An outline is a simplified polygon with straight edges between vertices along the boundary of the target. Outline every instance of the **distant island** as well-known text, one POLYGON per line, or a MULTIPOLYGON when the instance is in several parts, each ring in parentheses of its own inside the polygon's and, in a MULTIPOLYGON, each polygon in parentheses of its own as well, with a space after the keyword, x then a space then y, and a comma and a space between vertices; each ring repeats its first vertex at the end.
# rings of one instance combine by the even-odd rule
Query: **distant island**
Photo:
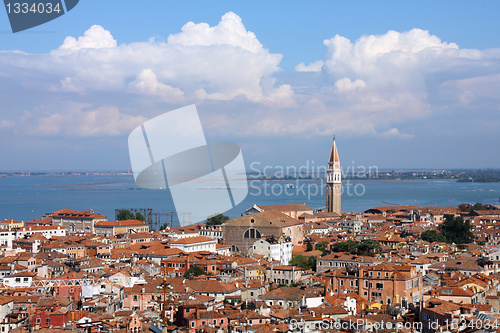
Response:
MULTIPOLYGON (((342 173, 342 178, 356 180, 445 180, 451 180, 459 182, 476 182, 480 183, 495 182, 500 182, 500 169, 466 169, 444 170, 404 170, 382 170, 367 172, 358 171, 342 173)), ((318 173, 302 175, 288 174, 284 175, 280 174, 276 174, 264 175, 256 173, 248 173, 249 178, 267 180, 284 180, 307 179, 315 180, 316 179, 321 179, 325 177, 325 173, 318 173)))
MULTIPOLYGON (((356 180, 451 180, 459 182, 475 182, 479 183, 500 182, 500 169, 465 169, 443 170, 418 170, 402 169, 396 170, 382 169, 375 172, 361 171, 357 170, 353 172, 342 172, 342 178, 356 180)), ((59 172, 0 172, 0 177, 15 176, 55 176, 102 175, 132 175, 131 171, 63 171, 59 172)), ((256 180, 294 180, 298 179, 309 180, 325 179, 325 172, 316 172, 302 174, 298 175, 294 174, 284 174, 279 172, 273 173, 269 173, 247 172, 248 178, 256 180)))

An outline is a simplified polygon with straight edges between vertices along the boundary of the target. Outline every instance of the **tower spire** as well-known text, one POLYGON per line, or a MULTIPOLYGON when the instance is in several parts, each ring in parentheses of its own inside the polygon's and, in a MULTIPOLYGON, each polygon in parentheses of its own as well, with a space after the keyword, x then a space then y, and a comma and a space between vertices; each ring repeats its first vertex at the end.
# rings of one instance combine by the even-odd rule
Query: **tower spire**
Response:
POLYGON ((335 136, 334 135, 329 161, 329 168, 333 168, 334 164, 336 163, 340 163, 338 154, 335 140, 335 136))

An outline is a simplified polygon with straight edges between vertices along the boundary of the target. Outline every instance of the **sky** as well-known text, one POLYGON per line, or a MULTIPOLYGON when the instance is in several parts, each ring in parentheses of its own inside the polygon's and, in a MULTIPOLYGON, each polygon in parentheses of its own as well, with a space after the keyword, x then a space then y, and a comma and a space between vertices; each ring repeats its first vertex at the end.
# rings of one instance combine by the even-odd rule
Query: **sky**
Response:
POLYGON ((409 168, 449 169, 458 168, 498 168, 500 164, 500 21, 500 1, 182 1, 82 0, 73 10, 50 22, 22 32, 12 33, 6 12, 0 9, 0 171, 126 170, 130 168, 127 139, 130 132, 146 121, 169 111, 192 104, 196 105, 208 141, 233 142, 240 145, 246 165, 282 167, 327 164, 332 139, 335 135, 342 164, 388 169, 409 168))

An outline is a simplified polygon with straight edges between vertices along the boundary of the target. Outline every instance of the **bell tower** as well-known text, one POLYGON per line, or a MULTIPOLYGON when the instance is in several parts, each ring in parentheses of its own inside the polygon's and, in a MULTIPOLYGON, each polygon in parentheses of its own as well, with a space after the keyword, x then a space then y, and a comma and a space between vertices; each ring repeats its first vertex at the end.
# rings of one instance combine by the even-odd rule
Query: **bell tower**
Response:
POLYGON ((328 164, 326 184, 326 212, 334 212, 341 215, 341 175, 340 162, 334 137, 328 164))

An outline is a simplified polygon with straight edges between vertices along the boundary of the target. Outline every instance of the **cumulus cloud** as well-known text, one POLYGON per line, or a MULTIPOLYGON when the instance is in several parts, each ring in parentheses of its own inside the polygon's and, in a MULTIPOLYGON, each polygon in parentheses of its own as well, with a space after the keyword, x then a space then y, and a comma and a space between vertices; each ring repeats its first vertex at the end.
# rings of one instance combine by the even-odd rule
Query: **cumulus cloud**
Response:
POLYGON ((189 22, 182 27, 182 32, 168 37, 168 43, 172 45, 195 46, 224 46, 237 47, 253 53, 265 53, 263 46, 259 41, 253 32, 247 31, 242 22, 241 18, 233 12, 227 12, 222 18, 218 25, 214 27, 210 27, 207 23, 202 23, 196 24, 193 22, 189 22))
POLYGON ((46 54, 28 54, 16 51, 0 53, 1 78, 49 100, 61 100, 85 97, 86 107, 77 110, 55 107, 43 114, 30 108, 20 108, 20 113, 27 109, 32 111, 29 122, 35 123, 34 132, 43 135, 61 134, 83 136, 124 134, 126 130, 98 125, 97 121, 120 123, 120 128, 131 129, 143 119, 139 114, 153 116, 162 110, 149 111, 148 107, 161 101, 165 112, 179 106, 195 103, 210 115, 204 118, 214 132, 240 136, 321 135, 346 134, 409 138, 413 135, 399 132, 398 128, 403 123, 429 117, 444 104, 473 107, 487 99, 490 106, 500 104, 497 94, 500 80, 500 52, 496 50, 463 50, 454 43, 446 42, 424 30, 416 29, 405 32, 390 31, 381 35, 367 35, 353 41, 338 35, 324 41, 326 51, 323 58, 308 64, 299 63, 293 72, 284 74, 279 66, 283 55, 270 52, 251 31, 247 30, 239 16, 231 12, 224 15, 215 27, 205 23, 186 23, 179 32, 168 36, 166 40, 156 39, 119 44, 110 32, 99 26, 92 26, 79 37, 67 37, 58 48, 46 54))
POLYGON ((295 71, 300 72, 319 72, 321 71, 324 64, 324 61, 320 60, 314 62, 309 64, 310 65, 305 65, 304 63, 300 63, 295 67, 295 71))
POLYGON ((131 88, 135 93, 162 96, 165 100, 175 103, 186 102, 198 102, 202 99, 229 100, 242 97, 252 103, 272 104, 276 107, 289 106, 293 97, 293 90, 290 84, 262 87, 262 82, 270 82, 273 75, 280 70, 279 65, 283 55, 270 53, 259 41, 253 32, 247 31, 240 17, 233 12, 226 13, 217 25, 212 27, 205 23, 186 23, 179 33, 170 35, 166 41, 151 39, 145 42, 136 42, 118 45, 111 32, 98 25, 92 26, 78 38, 67 36, 61 46, 46 55, 35 55, 11 53, 5 55, 4 62, 26 69, 48 74, 50 78, 55 78, 56 82, 48 85, 48 90, 87 93, 95 91, 119 92, 131 88))
POLYGON ((175 88, 158 81, 156 74, 150 69, 146 69, 141 71, 136 80, 130 84, 131 89, 136 92, 159 96, 164 100, 168 102, 178 103, 184 101, 184 94, 179 88, 175 88))
POLYGON ((85 32, 83 36, 78 37, 78 39, 70 36, 66 37, 62 45, 53 53, 57 53, 57 51, 68 52, 73 52, 78 51, 84 49, 94 49, 115 48, 118 44, 109 31, 98 25, 93 25, 85 32))
POLYGON ((341 79, 340 79, 335 82, 335 86, 339 92, 344 92, 353 90, 363 88, 367 85, 366 84, 363 80, 358 79, 353 82, 351 79, 347 78, 343 78, 341 79))

